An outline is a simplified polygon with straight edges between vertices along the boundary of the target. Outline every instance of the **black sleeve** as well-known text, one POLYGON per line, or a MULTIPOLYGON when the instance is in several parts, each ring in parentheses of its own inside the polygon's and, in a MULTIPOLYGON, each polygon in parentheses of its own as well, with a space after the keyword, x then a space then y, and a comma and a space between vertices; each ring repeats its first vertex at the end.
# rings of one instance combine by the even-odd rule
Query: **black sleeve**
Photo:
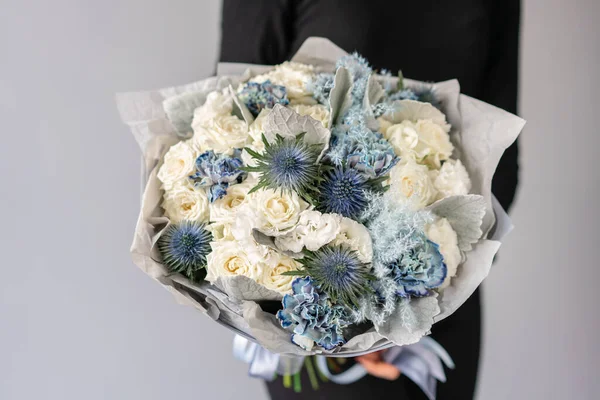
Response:
MULTIPOLYGON (((520 18, 520 0, 492 0, 491 41, 489 51, 489 59, 486 71, 482 96, 482 100, 515 114, 517 113, 518 71, 520 18)), ((500 161, 493 179, 492 190, 504 208, 508 210, 512 204, 515 196, 518 180, 518 143, 514 142, 505 152, 500 161)))
POLYGON ((288 58, 293 37, 293 17, 292 0, 224 0, 222 8, 221 33, 221 46, 219 60, 223 62, 241 62, 259 64, 280 64, 288 58))

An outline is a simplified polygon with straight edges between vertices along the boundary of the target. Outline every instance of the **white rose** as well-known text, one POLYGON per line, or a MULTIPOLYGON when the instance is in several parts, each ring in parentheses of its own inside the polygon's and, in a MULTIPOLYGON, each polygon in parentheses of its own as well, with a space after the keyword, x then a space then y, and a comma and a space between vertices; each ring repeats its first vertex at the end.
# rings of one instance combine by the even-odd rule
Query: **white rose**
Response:
POLYGON ((204 188, 195 188, 187 178, 174 184, 164 193, 162 206, 165 211, 165 215, 170 218, 171 222, 177 223, 186 220, 201 222, 207 222, 209 215, 209 202, 204 188))
POLYGON ((439 169, 442 161, 449 159, 452 153, 454 148, 450 140, 448 132, 444 127, 437 124, 431 120, 418 120, 416 123, 405 119, 402 123, 393 125, 387 128, 385 132, 385 136, 393 147, 397 155, 404 158, 413 158, 419 163, 423 163, 432 168, 439 169))
POLYGON ((323 214, 317 211, 311 210, 306 210, 301 213, 297 224, 292 231, 285 235, 277 237, 275 240, 276 245, 281 249, 296 252, 302 251, 303 247, 311 251, 315 251, 333 240, 340 231, 339 216, 335 214, 323 214))
POLYGON ((192 125, 194 132, 193 140, 204 150, 213 150, 218 153, 230 154, 234 148, 243 148, 248 142, 249 136, 246 122, 233 115, 217 115, 212 118, 204 120, 194 118, 192 125))
POLYGON ((219 276, 232 276, 241 275, 257 281, 263 272, 261 264, 250 261, 247 255, 239 245, 234 241, 222 240, 224 241, 211 242, 211 252, 207 257, 207 273, 206 280, 213 283, 219 276))
POLYGON ((300 267, 300 263, 299 263, 290 257, 271 251, 265 262, 265 266, 263 270, 263 274, 258 282, 267 288, 282 294, 286 294, 291 292, 291 283, 297 276, 292 276, 282 275, 283 273, 296 270, 300 267))
POLYGON ((227 92, 214 91, 207 95, 205 103, 201 106, 195 109, 194 114, 194 119, 197 123, 207 121, 218 116, 231 115, 233 108, 233 97, 227 92))
POLYGON ((307 89, 307 85, 313 78, 315 74, 313 66, 292 62, 285 62, 282 64, 278 65, 272 70, 265 74, 254 77, 250 81, 260 83, 269 80, 274 84, 285 86, 290 103, 295 104, 316 104, 316 100, 312 97, 312 93, 307 89))
POLYGON ((198 155, 198 151, 192 146, 189 141, 183 141, 174 145, 168 150, 163 159, 163 163, 159 170, 157 177, 164 185, 167 189, 176 182, 185 178, 194 173, 196 159, 198 155))
POLYGON ((371 263, 373 254, 372 245, 372 241, 369 232, 365 226, 349 218, 342 217, 340 221, 340 231, 331 243, 334 245, 344 245, 357 252, 359 259, 365 263, 371 263))
POLYGON ((439 250, 447 267, 447 277, 439 288, 444 288, 448 286, 452 277, 456 276, 458 265, 460 264, 462 257, 458 246, 457 235, 446 218, 441 218, 426 227, 426 234, 429 240, 439 245, 439 250))
POLYGON ((251 197, 250 203, 255 213, 253 226, 262 232, 271 236, 278 236, 284 234, 290 229, 296 225, 299 219, 300 213, 308 208, 308 204, 298 196, 295 192, 289 193, 268 189, 264 189, 254 193, 251 197))
POLYGON ((387 129, 393 125, 391 122, 386 119, 382 117, 378 117, 377 120, 379 126, 378 127, 378 132, 382 133, 386 138, 387 138, 386 132, 387 134, 387 129))
POLYGON ((235 184, 228 187, 227 192, 222 198, 218 199, 209 205, 210 213, 210 222, 232 222, 235 218, 237 209, 246 202, 246 198, 248 193, 255 184, 255 181, 246 179, 247 180, 240 184, 235 184))
POLYGON ((465 195, 469 193, 471 189, 471 182, 468 173, 466 169, 460 160, 456 160, 448 159, 442 166, 439 171, 435 170, 429 172, 432 179, 434 186, 438 192, 437 199, 441 199, 455 195, 465 195))
POLYGON ((326 106, 320 104, 312 105, 298 104, 291 107, 294 111, 303 116, 309 116, 314 119, 322 123, 325 128, 328 128, 329 123, 330 113, 326 106))
POLYGON ((390 173, 390 191, 394 197, 400 200, 409 200, 417 209, 421 209, 435 200, 437 192, 428 173, 429 171, 425 165, 417 164, 413 159, 408 159, 393 167, 390 173))
POLYGON ((235 240, 232 234, 231 229, 231 224, 227 222, 218 222, 209 224, 206 228, 212 235, 214 241, 229 240, 235 240))

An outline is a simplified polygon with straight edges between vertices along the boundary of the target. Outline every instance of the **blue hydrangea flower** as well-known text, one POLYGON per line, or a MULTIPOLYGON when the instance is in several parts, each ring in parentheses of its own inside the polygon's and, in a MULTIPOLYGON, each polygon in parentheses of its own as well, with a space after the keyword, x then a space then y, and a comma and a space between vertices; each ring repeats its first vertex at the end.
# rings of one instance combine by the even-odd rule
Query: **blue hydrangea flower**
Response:
POLYGON ((317 209, 322 212, 329 213, 334 213, 357 220, 367 205, 367 193, 383 189, 381 185, 373 184, 363 175, 355 169, 337 167, 324 174, 323 178, 318 188, 317 209))
POLYGON ((344 307, 332 303, 326 293, 319 291, 310 277, 296 278, 292 283, 292 294, 285 295, 282 301, 283 309, 277 312, 277 317, 284 328, 293 330, 292 341, 297 344, 306 343, 307 339, 314 342, 325 349, 330 350, 347 342, 343 336, 343 330, 351 323, 348 313, 344 307))
POLYGON ((447 272, 447 268, 439 249, 438 245, 423 236, 418 239, 418 244, 400 256, 398 260, 389 265, 390 270, 390 274, 397 284, 396 294, 401 297, 407 297, 414 296, 421 297, 431 294, 431 290, 440 286, 446 278, 447 272))
POLYGON ((210 232, 205 229, 205 225, 194 221, 182 221, 181 223, 170 225, 163 233, 156 244, 166 267, 172 272, 181 273, 192 279, 195 279, 197 273, 206 266, 206 256, 210 253, 211 249, 209 244, 212 239, 210 232))
POLYGON ((246 83, 238 95, 239 99, 244 103, 252 114, 256 117, 263 108, 273 108, 275 104, 288 105, 289 101, 287 97, 287 92, 284 86, 272 84, 270 80, 267 80, 261 83, 253 82, 246 83))
POLYGON ((240 183, 246 178, 247 173, 242 170, 243 163, 241 159, 241 149, 234 149, 233 155, 217 154, 210 150, 200 155, 196 161, 196 172, 189 177, 193 182, 195 186, 208 188, 208 198, 211 203, 225 195, 228 187, 232 184, 240 183))
POLYGON ((356 170, 369 179, 378 178, 387 174, 391 169, 399 160, 389 142, 378 132, 373 132, 364 126, 354 125, 347 130, 337 127, 333 129, 331 145, 327 155, 328 159, 338 166, 345 166, 356 170))

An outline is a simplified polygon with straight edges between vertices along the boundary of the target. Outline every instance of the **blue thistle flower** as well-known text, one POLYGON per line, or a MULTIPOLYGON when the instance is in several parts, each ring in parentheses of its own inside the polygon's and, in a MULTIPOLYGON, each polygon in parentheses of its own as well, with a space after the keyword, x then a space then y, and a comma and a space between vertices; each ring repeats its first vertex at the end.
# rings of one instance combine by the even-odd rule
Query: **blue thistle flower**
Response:
POLYGON ((211 250, 209 242, 213 239, 211 233, 205 229, 205 225, 194 221, 182 221, 181 223, 170 225, 163 233, 160 237, 157 243, 157 247, 165 265, 171 272, 183 274, 191 279, 196 279, 198 272, 206 267, 207 257, 211 250))
POLYGON ((372 278, 370 265, 360 261, 357 252, 343 245, 327 246, 322 247, 316 251, 305 251, 303 259, 299 260, 303 266, 301 270, 310 276, 318 287, 330 296, 334 302, 338 302, 347 306, 357 305, 359 297, 366 293, 369 293, 370 289, 369 282, 372 278))
POLYGON ((417 245, 401 255, 398 260, 389 265, 390 275, 397 284, 396 294, 401 297, 406 297, 415 296, 420 297, 430 295, 432 289, 439 287, 445 279, 447 274, 447 267, 439 250, 439 246, 429 240, 424 235, 420 237, 417 245))
POLYGON ((356 169, 336 167, 324 174, 323 178, 318 187, 317 209, 322 212, 327 213, 335 213, 353 219, 357 219, 366 207, 367 203, 367 192, 383 191, 380 179, 370 181, 356 169))
POLYGON ((259 183, 249 192, 251 193, 262 188, 268 188, 290 192, 295 192, 309 201, 313 201, 308 191, 314 189, 313 185, 319 174, 319 167, 317 160, 320 153, 320 145, 314 145, 306 144, 303 140, 304 133, 292 138, 284 138, 277 134, 273 143, 269 143, 263 134, 264 152, 260 154, 248 148, 245 149, 253 158, 257 162, 257 166, 248 166, 243 168, 244 171, 260 173, 259 183))
POLYGON ((333 304, 328 295, 317 288, 310 277, 296 278, 292 283, 292 294, 285 295, 282 301, 283 309, 278 311, 276 315, 282 326, 287 329, 293 328, 292 342, 300 345, 305 342, 299 336, 315 342, 326 350, 330 350, 347 342, 343 336, 343 331, 351 322, 346 309, 342 306, 333 304))
POLYGON ((275 104, 288 105, 289 101, 287 97, 287 91, 284 86, 272 84, 270 80, 267 80, 261 83, 251 82, 246 83, 238 95, 239 99, 244 102, 248 109, 255 117, 265 108, 273 108, 275 104))
POLYGON ((247 175, 242 169, 243 163, 241 159, 241 149, 234 149, 232 156, 221 154, 215 154, 214 151, 210 150, 200 155, 196 161, 196 172, 189 177, 197 187, 209 187, 208 198, 211 203, 222 197, 226 194, 228 188, 231 184, 240 183, 245 179, 247 175))

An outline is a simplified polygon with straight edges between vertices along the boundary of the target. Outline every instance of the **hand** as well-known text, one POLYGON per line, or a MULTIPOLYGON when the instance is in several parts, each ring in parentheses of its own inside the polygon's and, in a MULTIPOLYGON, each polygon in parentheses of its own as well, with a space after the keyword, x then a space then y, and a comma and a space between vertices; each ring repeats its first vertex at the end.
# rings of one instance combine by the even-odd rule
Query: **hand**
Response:
POLYGON ((367 371, 370 374, 376 377, 388 380, 395 380, 401 375, 401 371, 393 365, 388 363, 384 361, 382 357, 383 351, 376 351, 378 352, 371 353, 361 356, 355 358, 355 360, 361 364, 367 371))

